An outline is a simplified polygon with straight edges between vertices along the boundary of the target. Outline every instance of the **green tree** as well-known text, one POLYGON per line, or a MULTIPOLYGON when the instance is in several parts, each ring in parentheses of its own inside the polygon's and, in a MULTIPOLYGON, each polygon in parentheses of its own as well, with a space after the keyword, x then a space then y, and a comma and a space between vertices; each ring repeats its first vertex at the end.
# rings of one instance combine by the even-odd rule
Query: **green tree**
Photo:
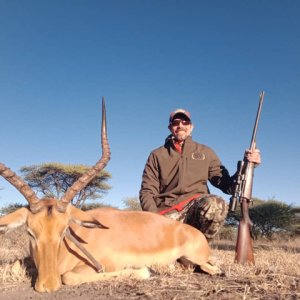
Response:
POLYGON ((250 216, 253 222, 253 230, 261 235, 271 239, 274 233, 285 232, 291 234, 295 234, 295 226, 299 223, 300 219, 293 210, 293 206, 284 203, 280 201, 274 200, 269 200, 264 203, 255 207, 251 208, 250 212, 250 216))
MULTIPOLYGON (((60 199, 70 186, 85 172, 91 167, 83 165, 70 165, 58 163, 45 163, 40 165, 26 166, 22 167, 20 170, 24 179, 28 184, 39 196, 46 197, 53 197, 60 199)), ((103 194, 107 192, 111 187, 107 184, 107 180, 112 177, 109 172, 102 170, 99 175, 92 180, 89 184, 76 195, 72 202, 75 206, 80 207, 84 204, 87 199, 94 200, 101 198, 103 194)))

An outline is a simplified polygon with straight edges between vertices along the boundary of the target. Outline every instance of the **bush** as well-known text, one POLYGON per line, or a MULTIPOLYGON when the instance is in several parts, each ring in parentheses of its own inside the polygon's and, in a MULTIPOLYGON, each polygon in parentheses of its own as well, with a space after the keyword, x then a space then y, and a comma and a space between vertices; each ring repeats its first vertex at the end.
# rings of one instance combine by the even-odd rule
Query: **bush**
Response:
POLYGON ((15 204, 9 204, 8 206, 0 208, 0 215, 5 215, 13 212, 20 208, 25 207, 28 205, 24 205, 17 203, 13 203, 15 204))
POLYGON ((123 202, 125 206, 125 210, 129 210, 138 211, 142 210, 139 199, 137 198, 139 197, 129 197, 122 200, 122 202, 123 202))
POLYGON ((235 241, 237 237, 237 228, 231 227, 233 226, 224 225, 220 230, 218 233, 217 238, 220 240, 226 240, 235 241))

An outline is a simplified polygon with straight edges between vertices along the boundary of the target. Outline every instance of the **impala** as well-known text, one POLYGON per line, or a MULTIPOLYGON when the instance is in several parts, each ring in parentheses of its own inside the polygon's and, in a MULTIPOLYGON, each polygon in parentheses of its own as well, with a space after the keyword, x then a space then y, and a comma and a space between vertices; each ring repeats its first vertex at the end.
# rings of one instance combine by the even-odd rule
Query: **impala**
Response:
POLYGON ((105 208, 83 211, 73 206, 71 202, 74 196, 88 184, 106 165, 110 158, 110 150, 107 138, 105 101, 103 97, 102 102, 102 131, 101 135, 102 149, 102 157, 97 163, 80 177, 67 191, 61 199, 49 198, 39 199, 33 190, 18 176, 5 165, 0 162, 0 174, 23 195, 28 202, 28 206, 0 218, 0 228, 7 230, 25 224, 30 238, 31 254, 38 272, 35 289, 40 292, 51 292, 60 288, 62 284, 71 285, 103 280, 111 277, 128 276, 139 278, 147 278, 151 275, 148 268, 152 265, 169 265, 181 258, 199 266, 204 271, 212 275, 221 273, 220 269, 209 262, 210 249, 206 239, 201 232, 190 226, 150 212, 127 211, 105 208))

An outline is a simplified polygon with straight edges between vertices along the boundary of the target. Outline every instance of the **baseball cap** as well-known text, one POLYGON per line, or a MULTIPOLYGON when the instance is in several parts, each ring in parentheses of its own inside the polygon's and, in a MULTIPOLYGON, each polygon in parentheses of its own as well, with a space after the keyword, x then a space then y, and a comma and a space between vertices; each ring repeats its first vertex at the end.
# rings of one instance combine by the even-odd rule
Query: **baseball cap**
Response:
POLYGON ((169 123, 171 123, 176 115, 178 114, 182 114, 185 115, 191 122, 191 116, 190 112, 186 111, 188 110, 180 109, 176 109, 175 111, 171 112, 169 119, 169 123))

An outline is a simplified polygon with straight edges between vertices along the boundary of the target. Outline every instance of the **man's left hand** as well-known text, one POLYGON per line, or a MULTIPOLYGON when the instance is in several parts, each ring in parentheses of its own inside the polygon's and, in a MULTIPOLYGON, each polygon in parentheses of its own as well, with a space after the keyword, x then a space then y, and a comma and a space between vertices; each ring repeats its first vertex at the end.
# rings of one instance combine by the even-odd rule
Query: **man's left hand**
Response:
POLYGON ((247 149, 245 152, 244 156, 246 160, 255 164, 255 165, 259 165, 261 162, 261 158, 260 151, 259 149, 255 149, 253 150, 247 149))

